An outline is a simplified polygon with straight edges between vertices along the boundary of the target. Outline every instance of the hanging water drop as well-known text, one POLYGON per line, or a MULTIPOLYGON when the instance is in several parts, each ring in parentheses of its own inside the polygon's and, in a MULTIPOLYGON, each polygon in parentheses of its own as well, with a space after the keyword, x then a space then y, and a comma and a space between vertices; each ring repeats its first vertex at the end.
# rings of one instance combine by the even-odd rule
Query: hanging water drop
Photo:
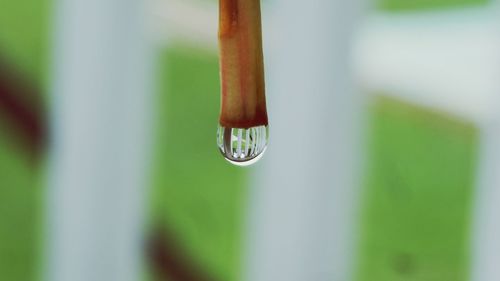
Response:
POLYGON ((246 129, 240 128, 226 128, 219 125, 217 136, 217 143, 220 151, 226 160, 235 165, 240 166, 248 166, 253 164, 260 160, 267 148, 269 132, 268 126, 259 126, 246 129))

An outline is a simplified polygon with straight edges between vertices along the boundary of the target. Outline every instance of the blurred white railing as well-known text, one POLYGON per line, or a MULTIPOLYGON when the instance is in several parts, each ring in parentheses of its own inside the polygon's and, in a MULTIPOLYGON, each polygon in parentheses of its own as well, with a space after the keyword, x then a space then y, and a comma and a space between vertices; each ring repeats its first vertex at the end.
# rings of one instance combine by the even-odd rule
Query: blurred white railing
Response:
POLYGON ((139 281, 142 273, 142 239, 144 203, 148 188, 147 177, 151 139, 152 55, 146 24, 145 1, 132 0, 57 0, 56 8, 55 36, 53 58, 53 76, 50 157, 50 172, 47 197, 47 236, 45 281, 139 281))

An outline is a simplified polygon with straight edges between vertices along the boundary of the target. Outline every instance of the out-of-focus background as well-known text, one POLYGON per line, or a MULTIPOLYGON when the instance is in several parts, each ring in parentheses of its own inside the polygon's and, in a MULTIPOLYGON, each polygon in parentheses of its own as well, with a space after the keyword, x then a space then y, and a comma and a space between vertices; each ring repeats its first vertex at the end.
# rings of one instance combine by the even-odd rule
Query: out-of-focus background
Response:
POLYGON ((145 1, 87 0, 0 0, 0 280, 22 281, 51 280, 291 281, 295 280, 384 281, 500 281, 499 213, 500 117, 500 81, 500 4, 492 0, 314 0, 310 1, 266 0, 262 2, 268 105, 270 121, 270 145, 262 161, 250 168, 234 167, 222 159, 215 142, 220 98, 217 40, 218 3, 214 0, 157 0, 145 1))

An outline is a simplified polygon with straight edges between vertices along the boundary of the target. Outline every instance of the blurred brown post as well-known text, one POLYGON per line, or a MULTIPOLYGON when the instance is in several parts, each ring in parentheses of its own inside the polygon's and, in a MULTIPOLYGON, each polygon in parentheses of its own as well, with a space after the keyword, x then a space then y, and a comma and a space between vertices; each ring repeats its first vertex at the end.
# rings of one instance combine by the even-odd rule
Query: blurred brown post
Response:
POLYGON ((3 125, 22 146, 20 147, 27 150, 32 158, 38 158, 44 148, 46 132, 45 122, 46 120, 41 99, 42 92, 33 81, 29 79, 19 71, 16 68, 13 64, 7 62, 7 60, 0 56, 0 115, 4 121, 3 125))

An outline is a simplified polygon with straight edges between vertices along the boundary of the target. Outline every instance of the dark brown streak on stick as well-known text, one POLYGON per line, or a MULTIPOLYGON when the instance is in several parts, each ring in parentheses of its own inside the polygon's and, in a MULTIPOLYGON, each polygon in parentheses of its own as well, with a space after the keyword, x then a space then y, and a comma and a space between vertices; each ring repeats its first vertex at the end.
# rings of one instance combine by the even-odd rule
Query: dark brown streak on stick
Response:
POLYGON ((235 1, 220 1, 219 8, 219 16, 220 24, 219 33, 219 37, 225 37, 234 35, 235 32, 237 32, 238 22, 238 14, 239 14, 237 2, 235 1))

